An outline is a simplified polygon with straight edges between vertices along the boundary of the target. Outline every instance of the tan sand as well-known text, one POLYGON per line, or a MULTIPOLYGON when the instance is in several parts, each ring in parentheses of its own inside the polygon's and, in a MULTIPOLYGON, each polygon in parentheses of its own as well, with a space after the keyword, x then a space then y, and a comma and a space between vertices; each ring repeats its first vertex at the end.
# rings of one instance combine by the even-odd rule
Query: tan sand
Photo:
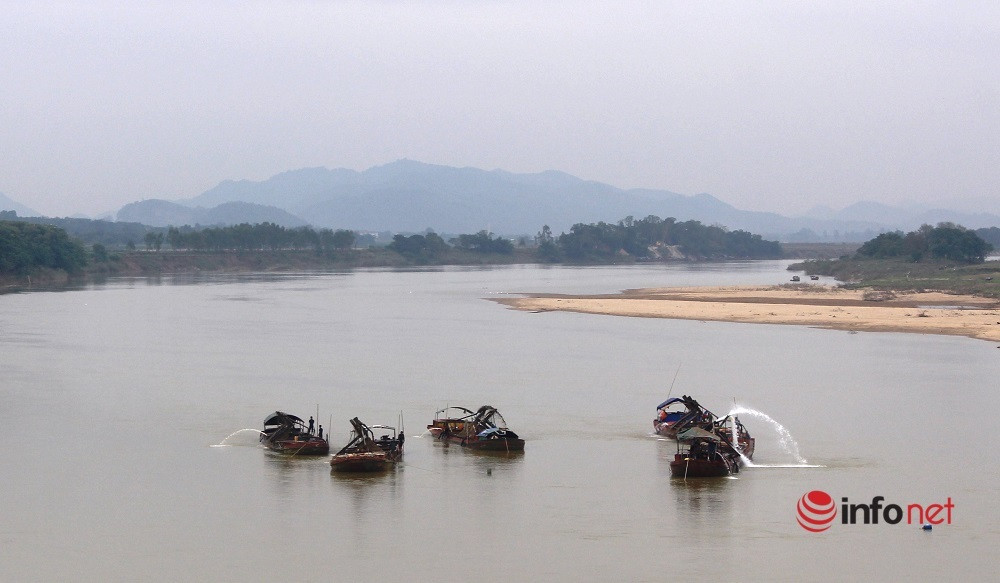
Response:
POLYGON ((530 311, 564 311, 611 315, 751 323, 788 324, 845 330, 959 335, 1000 342, 1000 302, 993 299, 932 292, 896 292, 893 297, 865 298, 865 292, 815 285, 795 286, 684 288, 656 288, 624 291, 620 294, 589 296, 533 294, 523 298, 494 299, 515 309, 530 311))

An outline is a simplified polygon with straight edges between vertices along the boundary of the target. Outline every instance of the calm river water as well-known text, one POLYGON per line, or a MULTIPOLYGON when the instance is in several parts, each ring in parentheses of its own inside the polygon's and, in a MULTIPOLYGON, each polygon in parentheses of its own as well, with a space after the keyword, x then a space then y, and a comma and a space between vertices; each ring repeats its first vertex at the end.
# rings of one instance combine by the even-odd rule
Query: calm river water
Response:
POLYGON ((995 577, 993 554, 1000 540, 1000 456, 994 451, 1000 408, 1000 352, 993 343, 954 337, 846 332, 790 327, 513 311, 484 299, 521 292, 610 292, 633 287, 780 283, 790 279, 781 261, 716 265, 573 268, 518 267, 116 280, 74 291, 0 295, 0 410, 3 414, 0 580, 9 581, 663 581, 678 575, 729 580, 969 580, 995 577), (692 395, 718 414, 737 405, 762 412, 784 425, 791 440, 759 415, 740 416, 757 439, 756 464, 731 479, 677 481, 668 475, 675 444, 649 435, 655 406, 671 392, 692 395), (391 425, 402 412, 407 438, 405 464, 386 475, 350 478, 331 474, 326 459, 285 459, 258 448, 254 430, 274 409, 317 416, 336 445, 347 440, 350 417, 391 425), (839 516, 825 533, 808 533, 796 523, 796 502, 813 489, 860 504, 883 495, 883 505, 954 503, 952 520, 927 532, 915 524, 841 524, 839 516), (437 409, 450 404, 473 408, 494 404, 527 443, 523 456, 484 456, 419 437, 437 409))

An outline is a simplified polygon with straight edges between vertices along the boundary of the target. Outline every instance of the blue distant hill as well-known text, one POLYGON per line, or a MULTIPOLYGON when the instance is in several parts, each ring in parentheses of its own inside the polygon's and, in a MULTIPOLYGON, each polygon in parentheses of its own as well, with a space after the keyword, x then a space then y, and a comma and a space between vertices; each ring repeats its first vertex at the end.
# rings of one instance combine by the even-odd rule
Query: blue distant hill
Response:
POLYGON ((1 192, 0 195, 0 211, 15 211, 18 216, 41 216, 41 214, 34 210, 9 198, 1 192))
POLYGON ((238 202, 248 206, 229 209, 223 214, 229 223, 261 222, 252 217, 270 216, 269 221, 288 226, 298 219, 318 228, 339 228, 366 231, 420 232, 430 227, 437 232, 474 233, 484 229, 504 236, 532 235, 548 224, 557 235, 577 223, 616 222, 628 216, 641 218, 652 215, 726 226, 732 230, 741 229, 782 241, 865 241, 886 230, 912 230, 924 222, 952 221, 971 228, 1000 225, 1000 216, 974 215, 942 211, 912 212, 890 207, 873 208, 867 204, 837 212, 827 209, 803 217, 789 217, 773 213, 740 210, 708 194, 684 195, 664 190, 619 188, 552 170, 533 174, 432 165, 406 159, 360 171, 345 169, 307 168, 285 172, 263 181, 226 181, 192 199, 173 201, 145 201, 124 207, 118 218, 152 225, 193 223, 214 224, 215 219, 184 219, 187 208, 210 212, 222 205, 238 202))
POLYGON ((206 226, 219 225, 225 226, 243 223, 255 224, 268 222, 291 228, 305 226, 308 222, 281 209, 271 206, 238 201, 226 202, 209 208, 193 207, 159 199, 151 199, 128 204, 117 212, 117 221, 134 222, 157 227, 171 226, 196 225, 206 226))
MULTIPOLYGON (((428 228, 441 232, 477 232, 484 229, 504 235, 535 234, 547 223, 557 234, 577 223, 616 222, 628 216, 642 218, 651 215, 716 224, 772 236, 794 232, 806 226, 820 226, 823 221, 790 219, 774 213, 742 211, 708 194, 689 196, 664 190, 642 189, 625 190, 599 182, 584 180, 556 170, 530 174, 435 165, 408 160, 402 160, 360 171, 344 169, 309 168, 284 172, 264 181, 226 181, 192 199, 178 202, 205 207, 235 200, 275 206, 309 220, 314 226, 363 230, 420 232, 428 228)), ((879 231, 872 223, 842 224, 844 231, 852 229, 868 235, 879 231)))

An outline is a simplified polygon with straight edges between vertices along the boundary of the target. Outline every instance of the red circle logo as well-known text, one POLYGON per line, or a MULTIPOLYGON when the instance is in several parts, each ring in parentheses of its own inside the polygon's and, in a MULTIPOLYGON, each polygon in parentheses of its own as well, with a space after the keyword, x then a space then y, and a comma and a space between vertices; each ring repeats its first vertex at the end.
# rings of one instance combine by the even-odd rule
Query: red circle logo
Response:
POLYGON ((832 498, 828 493, 820 490, 813 490, 802 496, 797 503, 797 520, 800 526, 809 532, 821 532, 829 528, 836 515, 836 507, 832 498))

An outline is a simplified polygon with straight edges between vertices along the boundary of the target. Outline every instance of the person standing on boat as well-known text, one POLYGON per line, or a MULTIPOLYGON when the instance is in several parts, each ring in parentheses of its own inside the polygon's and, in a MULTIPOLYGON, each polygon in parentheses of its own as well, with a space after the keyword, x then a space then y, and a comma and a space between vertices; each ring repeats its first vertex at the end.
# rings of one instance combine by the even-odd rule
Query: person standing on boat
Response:
POLYGON ((323 439, 323 429, 322 425, 319 425, 318 428, 318 435, 319 439, 323 439))
POLYGON ((314 424, 314 420, 312 416, 310 416, 308 426, 308 432, 310 435, 314 434, 315 427, 314 424))

